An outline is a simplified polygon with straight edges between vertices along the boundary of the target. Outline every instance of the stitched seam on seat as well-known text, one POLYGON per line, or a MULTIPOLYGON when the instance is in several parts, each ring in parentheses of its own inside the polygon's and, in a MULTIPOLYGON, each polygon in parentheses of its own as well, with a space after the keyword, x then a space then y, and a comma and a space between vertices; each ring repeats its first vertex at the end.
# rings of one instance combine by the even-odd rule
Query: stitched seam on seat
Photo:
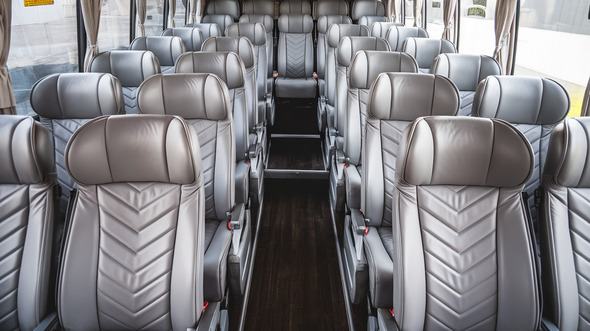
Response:
MULTIPOLYGON (((109 172, 111 179, 112 182, 114 182, 114 178, 113 178, 111 166, 108 153, 107 140, 108 135, 107 134, 107 130, 108 118, 103 122, 105 122, 103 131, 104 133, 104 139, 105 155, 109 172)), ((72 138, 71 136, 70 141, 72 138)))

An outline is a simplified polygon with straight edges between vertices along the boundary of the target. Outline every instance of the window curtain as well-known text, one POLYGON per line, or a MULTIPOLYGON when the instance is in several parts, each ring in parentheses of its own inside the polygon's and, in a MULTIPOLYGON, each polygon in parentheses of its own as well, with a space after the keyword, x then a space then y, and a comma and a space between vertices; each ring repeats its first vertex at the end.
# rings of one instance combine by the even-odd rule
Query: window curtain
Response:
POLYGON ((585 91, 581 112, 580 116, 590 116, 590 79, 589 81, 585 91))
MULTIPOLYGON (((200 5, 200 1, 196 0, 189 0, 190 17, 189 18, 188 23, 198 23, 197 18, 197 10, 200 5)), ((200 10, 199 12, 199 17, 200 15, 200 10)))
POLYGON ((414 27, 422 27, 422 13, 424 2, 424 0, 415 0, 414 3, 414 27))
POLYGON ((90 71, 90 65, 93 58, 98 54, 97 39, 99 29, 101 5, 102 1, 100 0, 83 0, 80 1, 86 34, 88 42, 84 64, 84 71, 86 72, 90 71))
POLYGON ((388 3, 388 17, 391 21, 392 22, 398 22, 399 20, 398 15, 398 9, 397 5, 399 0, 389 0, 388 3))
POLYGON ((11 24, 11 7, 12 1, 9 0, 0 2, 0 29, 3 31, 0 31, 0 86, 1 84, 0 93, 0 114, 15 114, 15 106, 16 104, 11 81, 6 65, 7 63, 10 46, 11 24))
POLYGON ((499 0, 496 5, 495 20, 496 48, 495 46, 494 57, 500 65, 504 74, 510 73, 513 61, 514 40, 516 25, 516 18, 517 0, 499 0))
POLYGON ((455 22, 456 18, 455 16, 456 10, 457 0, 443 0, 443 19, 445 28, 441 37, 452 42, 456 44, 454 29, 455 22))
POLYGON ((138 18, 137 25, 138 29, 139 27, 139 31, 140 37, 145 37, 145 26, 144 26, 146 18, 146 14, 147 0, 136 0, 137 18, 138 18))
POLYGON ((176 11, 176 0, 170 0, 168 1, 169 5, 169 11, 168 22, 167 26, 170 28, 174 28, 175 26, 174 18, 176 11))

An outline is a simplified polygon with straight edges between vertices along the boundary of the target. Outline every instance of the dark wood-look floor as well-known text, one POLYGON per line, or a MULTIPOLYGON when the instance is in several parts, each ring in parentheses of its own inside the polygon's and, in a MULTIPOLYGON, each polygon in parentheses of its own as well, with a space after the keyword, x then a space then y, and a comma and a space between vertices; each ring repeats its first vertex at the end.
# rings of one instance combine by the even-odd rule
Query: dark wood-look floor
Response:
POLYGON ((268 169, 300 169, 323 170, 324 166, 323 162, 320 138, 273 138, 272 141, 268 165, 268 169))
POLYGON ((328 197, 328 182, 323 180, 267 180, 263 211, 245 325, 245 330, 348 330, 332 224, 330 216, 328 197))

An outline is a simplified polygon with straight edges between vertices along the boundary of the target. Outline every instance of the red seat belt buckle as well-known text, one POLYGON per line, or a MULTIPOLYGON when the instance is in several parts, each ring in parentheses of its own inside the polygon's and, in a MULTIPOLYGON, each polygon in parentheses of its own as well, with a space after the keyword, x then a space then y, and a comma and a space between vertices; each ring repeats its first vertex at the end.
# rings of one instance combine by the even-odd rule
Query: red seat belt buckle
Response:
POLYGON ((389 308, 391 309, 388 309, 392 317, 395 317, 393 309, 389 308))
POLYGON ((205 301, 204 304, 202 311, 204 312, 206 308, 207 308, 209 304, 208 301, 205 301))

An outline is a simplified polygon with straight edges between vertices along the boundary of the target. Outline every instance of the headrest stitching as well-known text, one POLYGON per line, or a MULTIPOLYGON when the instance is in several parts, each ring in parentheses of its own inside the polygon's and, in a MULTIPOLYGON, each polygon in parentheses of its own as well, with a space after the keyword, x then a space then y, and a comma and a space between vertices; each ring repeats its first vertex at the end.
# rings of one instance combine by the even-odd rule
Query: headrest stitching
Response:
MULTIPOLYGON (((545 94, 545 93, 542 92, 541 95, 541 100, 539 104, 539 108, 538 108, 534 123, 533 124, 537 125, 538 123, 541 112, 543 106, 543 102, 545 94)), ((545 86, 545 81, 543 80, 541 80, 541 87, 543 90, 544 92, 545 86)))
POLYGON ((491 162, 492 162, 495 149, 496 133, 496 128, 495 123, 492 122, 492 144, 491 151, 488 163, 488 167, 486 173, 486 177, 484 183, 484 185, 487 185, 491 167, 491 162))
MULTIPOLYGON (((111 182, 114 182, 113 173, 112 175, 112 170, 110 162, 109 155, 108 151, 109 151, 107 144, 107 136, 108 138, 107 132, 108 122, 109 120, 108 117, 104 123, 104 139, 105 155, 109 172, 111 178, 111 182)), ((69 139, 71 143, 73 137, 69 139)))
POLYGON ((16 168, 15 161, 14 153, 13 149, 15 134, 16 129, 24 119, 17 123, 19 124, 12 126, 11 129, 9 147, 11 158, 12 169, 16 176, 19 182, 21 182, 21 179, 18 172, 16 168))
POLYGON ((56 100, 57 100, 59 110, 61 114, 61 118, 65 118, 65 114, 63 112, 60 100, 60 93, 59 89, 60 85, 59 83, 61 76, 62 75, 59 75, 56 81, 57 96, 56 100))
MULTIPOLYGON (((585 176, 586 170, 588 170, 588 163, 590 159, 590 158, 586 157, 585 159, 584 166, 582 173, 580 177, 576 186, 578 186, 581 184, 580 183, 585 176)), ((590 135, 588 131, 587 132, 587 127, 583 125, 576 119, 575 121, 583 128, 586 137, 586 141, 590 141, 590 138, 589 140, 590 135)), ((588 149, 590 146, 587 146, 588 149)), ((588 153, 588 150, 585 152, 588 153)))
MULTIPOLYGON (((172 119, 172 120, 168 122, 165 132, 166 132, 164 147, 165 151, 165 156, 166 170, 168 182, 170 182, 170 168, 168 162, 168 145, 166 137, 168 134, 170 127, 171 124, 174 119, 172 119)), ((189 161, 191 161, 192 157, 188 157, 189 161)), ((189 151, 190 149, 190 144, 187 144, 188 147, 189 145, 189 151)))

